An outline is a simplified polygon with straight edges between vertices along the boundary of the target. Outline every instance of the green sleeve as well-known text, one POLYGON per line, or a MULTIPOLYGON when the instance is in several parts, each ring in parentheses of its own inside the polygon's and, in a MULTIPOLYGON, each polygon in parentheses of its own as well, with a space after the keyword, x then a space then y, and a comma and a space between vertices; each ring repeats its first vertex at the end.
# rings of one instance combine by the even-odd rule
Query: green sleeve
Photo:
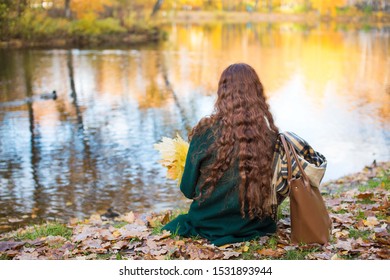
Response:
POLYGON ((205 157, 209 144, 208 137, 208 133, 204 133, 206 134, 200 136, 194 135, 194 136, 190 143, 183 174, 180 186, 180 189, 184 195, 186 197, 190 199, 194 198, 196 186, 200 175, 200 170, 201 164, 205 157))

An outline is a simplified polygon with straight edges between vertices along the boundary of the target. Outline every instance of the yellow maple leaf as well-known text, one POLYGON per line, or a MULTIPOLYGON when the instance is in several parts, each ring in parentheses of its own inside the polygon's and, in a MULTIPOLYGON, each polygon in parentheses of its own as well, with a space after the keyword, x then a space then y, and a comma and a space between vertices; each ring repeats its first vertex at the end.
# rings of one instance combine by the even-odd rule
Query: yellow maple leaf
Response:
POLYGON ((189 143, 184 140, 178 133, 177 136, 174 138, 163 137, 161 142, 154 145, 154 148, 160 152, 161 158, 160 162, 163 166, 167 168, 167 178, 174 179, 172 180, 177 180, 177 184, 180 185, 181 180, 183 173, 189 146, 189 143))
POLYGON ((372 228, 377 225, 379 224, 379 222, 376 217, 372 216, 371 216, 366 219, 368 220, 363 220, 364 225, 370 228, 372 228))

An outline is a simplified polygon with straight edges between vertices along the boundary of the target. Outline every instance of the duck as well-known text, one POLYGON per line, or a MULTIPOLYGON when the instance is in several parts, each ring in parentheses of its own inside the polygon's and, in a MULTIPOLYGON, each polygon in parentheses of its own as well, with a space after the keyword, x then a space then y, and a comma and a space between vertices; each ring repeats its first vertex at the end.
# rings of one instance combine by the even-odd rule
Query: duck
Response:
POLYGON ((42 99, 48 100, 51 99, 56 100, 57 98, 57 94, 56 90, 54 90, 50 93, 41 94, 40 97, 42 99))
POLYGON ((115 218, 116 217, 120 216, 120 214, 114 211, 114 210, 111 206, 107 211, 107 212, 101 215, 102 218, 111 219, 115 218))

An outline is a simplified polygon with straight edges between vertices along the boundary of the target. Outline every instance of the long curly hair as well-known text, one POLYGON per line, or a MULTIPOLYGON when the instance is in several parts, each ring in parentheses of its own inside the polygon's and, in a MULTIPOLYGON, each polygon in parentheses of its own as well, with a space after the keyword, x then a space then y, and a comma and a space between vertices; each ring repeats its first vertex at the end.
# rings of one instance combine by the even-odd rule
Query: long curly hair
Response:
POLYGON ((271 196, 272 163, 275 144, 279 131, 275 124, 264 94, 264 90, 256 71, 250 66, 243 63, 229 65, 221 75, 218 86, 218 96, 211 116, 203 118, 193 129, 189 136, 190 140, 194 134, 202 133, 208 128, 212 128, 215 139, 208 152, 216 151, 216 158, 212 163, 204 167, 201 171, 204 180, 199 189, 199 196, 194 198, 201 201, 211 194, 224 173, 238 160, 240 182, 238 188, 239 192, 240 210, 243 217, 248 215, 250 219, 256 218, 263 218, 272 214, 271 196))

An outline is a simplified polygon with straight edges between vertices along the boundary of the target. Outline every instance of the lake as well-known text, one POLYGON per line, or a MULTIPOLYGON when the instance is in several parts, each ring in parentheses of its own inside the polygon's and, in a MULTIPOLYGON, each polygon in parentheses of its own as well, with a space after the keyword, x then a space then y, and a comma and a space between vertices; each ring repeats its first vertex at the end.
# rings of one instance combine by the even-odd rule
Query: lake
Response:
POLYGON ((357 29, 333 24, 304 25, 289 23, 258 23, 238 24, 214 23, 201 25, 191 24, 173 24, 164 27, 168 34, 167 40, 158 44, 106 49, 69 49, 0 50, 0 231, 6 231, 22 225, 48 220, 66 220, 72 217, 84 218, 96 212, 102 213, 111 207, 120 212, 162 211, 188 205, 175 183, 165 177, 165 171, 158 162, 160 154, 152 147, 164 136, 173 137, 178 133, 186 139, 188 130, 202 117, 211 113, 221 72, 231 63, 246 62, 256 69, 265 88, 269 103, 277 125, 281 131, 293 131, 305 139, 329 160, 324 182, 358 171, 375 161, 390 161, 390 29, 385 27, 357 29), (50 94, 55 89, 58 99, 46 99, 50 94))

